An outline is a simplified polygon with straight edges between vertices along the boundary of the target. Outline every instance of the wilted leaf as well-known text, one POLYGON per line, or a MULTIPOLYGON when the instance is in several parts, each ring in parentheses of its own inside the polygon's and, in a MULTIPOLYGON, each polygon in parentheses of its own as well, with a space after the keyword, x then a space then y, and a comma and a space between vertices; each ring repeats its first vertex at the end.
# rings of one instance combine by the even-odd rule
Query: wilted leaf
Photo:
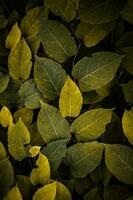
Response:
POLYGON ((9 33, 6 39, 5 44, 6 48, 13 49, 17 44, 21 38, 21 32, 19 28, 17 23, 15 23, 9 33))
POLYGON ((115 53, 111 52, 106 52, 105 51, 101 52, 95 53, 91 56, 93 57, 85 57, 76 63, 76 64, 73 69, 72 74, 77 80, 78 78, 80 89, 81 87, 82 91, 88 91, 98 89, 104 86, 110 82, 114 77, 120 64, 121 60, 122 57, 119 55, 115 53))
POLYGON ((25 80, 29 78, 32 65, 31 58, 32 57, 30 49, 27 44, 24 38, 23 37, 11 51, 9 55, 8 62, 8 64, 9 72, 13 79, 17 80, 20 79, 25 80))
POLYGON ((69 139, 70 137, 70 132, 69 123, 62 117, 60 111, 59 113, 58 109, 52 106, 45 103, 41 102, 41 109, 39 113, 37 121, 38 129, 44 141, 44 142, 48 143, 54 140, 65 139, 69 139))
POLYGON ((123 129, 125 135, 128 139, 128 140, 133 146, 133 107, 132 109, 128 111, 126 109, 123 115, 122 121, 123 129))
POLYGON ((95 109, 88 111, 81 115, 72 123, 71 128, 71 133, 72 131, 75 135, 78 141, 85 142, 95 139, 102 135, 105 132, 106 126, 109 122, 110 123, 112 115, 112 110, 110 109, 96 108, 98 109, 95 109))
POLYGON ((40 152, 39 154, 39 158, 37 159, 36 164, 37 168, 32 169, 30 176, 31 183, 34 185, 40 184, 43 185, 47 184, 50 178, 50 168, 49 163, 47 157, 40 152))
POLYGON ((19 121, 14 125, 15 124, 10 124, 8 131, 8 148, 10 153, 16 160, 20 161, 24 159, 27 155, 25 149, 25 145, 30 143, 30 135, 27 128, 21 119, 19 119, 19 121))
POLYGON ((73 177, 78 178, 84 177, 88 175, 87 174, 93 171, 100 163, 102 158, 102 154, 105 147, 105 145, 101 143, 93 142, 89 142, 91 143, 84 143, 82 144, 80 143, 73 145, 67 149, 67 152, 64 161, 64 163, 70 167, 71 168, 71 172, 73 176, 73 177))
POLYGON ((111 145, 107 145, 106 147, 105 154, 105 161, 108 168, 111 173, 120 181, 127 184, 133 184, 133 152, 132 148, 125 145, 115 144, 111 145))
POLYGON ((73 56, 76 52, 76 45, 74 39, 68 29, 62 24, 56 21, 48 20, 42 20, 41 23, 40 33, 41 41, 45 50, 47 55, 52 58, 61 63, 65 62, 69 57, 73 56))
POLYGON ((64 70, 64 69, 61 68, 61 65, 51 59, 46 58, 36 57, 34 68, 34 77, 38 88, 42 93, 45 98, 49 99, 53 99, 59 96, 61 90, 63 86, 67 76, 64 70))
POLYGON ((78 87, 74 81, 72 81, 72 79, 68 76, 64 85, 61 91, 59 101, 59 105, 60 111, 63 117, 68 117, 66 116, 73 117, 77 117, 79 114, 81 110, 83 101, 82 95, 78 87))

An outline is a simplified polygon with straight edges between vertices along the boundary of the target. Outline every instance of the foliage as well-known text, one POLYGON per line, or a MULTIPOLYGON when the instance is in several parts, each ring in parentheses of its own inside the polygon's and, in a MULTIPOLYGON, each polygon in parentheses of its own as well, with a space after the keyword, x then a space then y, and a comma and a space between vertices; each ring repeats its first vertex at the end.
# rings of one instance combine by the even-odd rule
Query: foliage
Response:
POLYGON ((1 0, 0 3, 0 199, 5 200, 113 200, 133 200, 133 195, 133 74, 133 0, 35 0, 27 0, 13 1, 1 0))

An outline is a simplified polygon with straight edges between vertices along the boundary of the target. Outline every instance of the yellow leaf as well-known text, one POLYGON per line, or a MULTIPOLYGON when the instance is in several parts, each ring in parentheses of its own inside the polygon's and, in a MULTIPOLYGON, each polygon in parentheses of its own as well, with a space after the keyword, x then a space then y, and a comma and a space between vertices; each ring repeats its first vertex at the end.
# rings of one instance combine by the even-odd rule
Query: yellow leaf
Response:
POLYGON ((56 192, 56 182, 54 182, 49 184, 48 184, 42 187, 37 190, 33 197, 33 200, 55 200, 56 192))
POLYGON ((77 117, 79 114, 82 107, 83 100, 82 95, 78 87, 74 81, 68 76, 64 85, 61 91, 59 101, 59 105, 60 111, 63 117, 68 117, 66 116, 73 117, 77 117))
POLYGON ((0 113, 0 122, 3 127, 8 127, 12 122, 13 121, 11 112, 10 111, 6 106, 3 106, 0 113))
POLYGON ((22 197, 20 192, 17 186, 15 186, 13 187, 9 190, 7 194, 3 199, 4 200, 22 200, 22 197))
POLYGON ((17 23, 15 23, 12 28, 7 37, 5 43, 6 48, 13 49, 19 41, 21 38, 21 32, 19 28, 17 23))
POLYGON ((50 178, 50 168, 49 163, 47 157, 40 152, 39 155, 39 157, 36 163, 36 166, 39 168, 34 168, 31 173, 30 175, 31 183, 34 185, 41 184, 43 185, 47 183, 50 178))
POLYGON ((31 156, 32 157, 38 156, 36 155, 40 152, 40 148, 42 147, 38 146, 34 146, 30 148, 29 152, 31 156))

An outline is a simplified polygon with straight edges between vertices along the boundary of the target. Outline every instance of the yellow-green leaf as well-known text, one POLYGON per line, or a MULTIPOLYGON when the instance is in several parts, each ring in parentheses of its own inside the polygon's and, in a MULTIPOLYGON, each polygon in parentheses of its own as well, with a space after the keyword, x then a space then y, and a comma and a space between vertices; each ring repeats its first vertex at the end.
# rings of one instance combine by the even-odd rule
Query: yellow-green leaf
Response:
POLYGON ((6 159, 6 151, 4 146, 2 142, 0 140, 0 160, 4 159, 5 157, 6 159))
POLYGON ((55 200, 56 192, 56 182, 54 182, 49 184, 48 184, 38 189, 35 193, 33 197, 33 200, 55 200))
POLYGON ((122 121, 123 129, 125 135, 128 139, 128 140, 133 146, 133 107, 132 109, 128 111, 129 110, 125 110, 124 114, 123 115, 122 121))
POLYGON ((21 119, 21 117, 18 122, 15 125, 13 124, 10 125, 8 131, 8 148, 10 153, 14 158, 15 159, 19 161, 23 160, 27 155, 25 145, 30 143, 30 136, 29 132, 27 128, 21 119))
POLYGON ((16 124, 20 117, 22 120, 25 124, 26 125, 28 126, 29 125, 32 123, 33 115, 33 110, 29 109, 25 107, 24 107, 20 109, 15 112, 13 116, 14 120, 14 121, 16 124))
POLYGON ((22 38, 18 43, 12 50, 9 55, 8 62, 8 64, 9 72, 13 79, 17 80, 20 79, 25 80, 29 78, 32 65, 31 59, 32 57, 31 51, 26 42, 24 38, 22 38))
POLYGON ((3 107, 2 108, 0 112, 0 123, 3 127, 7 127, 11 124, 9 123, 12 123, 13 119, 12 120, 12 115, 9 109, 5 106, 3 107))
POLYGON ((50 178, 50 168, 48 160, 46 156, 44 156, 40 151, 39 156, 39 157, 36 163, 37 168, 34 168, 31 173, 30 175, 31 183, 34 185, 40 184, 44 185, 44 184, 48 183, 48 182, 50 178))
POLYGON ((21 32, 18 26, 17 21, 13 26, 8 35, 6 39, 5 44, 6 48, 13 49, 19 41, 21 38, 21 32))
POLYGON ((59 182, 56 182, 56 196, 55 200, 72 200, 71 194, 67 187, 63 184, 59 182))
POLYGON ((2 93, 8 86, 10 78, 9 74, 3 74, 5 75, 0 75, 0 93, 2 93))
POLYGON ((78 87, 74 81, 68 76, 64 85, 61 91, 59 101, 59 105, 60 111, 63 117, 68 117, 66 116, 73 117, 77 117, 79 114, 81 110, 83 101, 82 95, 78 87))
POLYGON ((30 148, 29 152, 31 155, 31 157, 34 157, 38 155, 40 151, 41 147, 39 146, 34 146, 30 148))
POLYGON ((11 188, 7 194, 3 199, 4 200, 22 200, 22 197, 18 187, 16 186, 15 186, 11 188))

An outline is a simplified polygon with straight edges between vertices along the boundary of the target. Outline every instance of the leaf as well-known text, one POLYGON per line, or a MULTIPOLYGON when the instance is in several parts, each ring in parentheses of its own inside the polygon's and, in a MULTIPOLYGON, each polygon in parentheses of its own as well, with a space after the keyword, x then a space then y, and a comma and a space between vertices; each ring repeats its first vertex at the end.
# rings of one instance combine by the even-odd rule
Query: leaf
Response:
POLYGON ((31 157, 35 157, 39 154, 41 147, 39 146, 32 146, 29 151, 31 157))
POLYGON ((31 50, 33 55, 36 55, 37 53, 38 48, 39 50, 40 43, 40 39, 38 35, 31 35, 25 38, 27 43, 31 50))
POLYGON ((132 105, 133 105, 133 86, 132 88, 133 84, 133 80, 130 80, 128 83, 124 84, 122 84, 122 88, 126 101, 132 105))
POLYGON ((21 38, 21 32, 18 26, 17 21, 12 27, 12 28, 9 33, 6 39, 5 44, 6 48, 8 48, 12 50, 17 44, 20 40, 21 38))
POLYGON ((26 81, 21 85, 19 92, 20 97, 21 96, 24 102, 24 105, 29 109, 36 109, 40 107, 40 100, 45 101, 46 101, 43 97, 41 93, 38 90, 36 86, 36 84, 34 80, 35 79, 30 79, 26 81))
POLYGON ((15 186, 11 188, 7 194, 3 199, 4 200, 15 200, 13 199, 18 200, 22 200, 22 197, 18 187, 16 186, 15 186))
POLYGON ((60 16, 66 21, 68 22, 72 20, 72 19, 76 17, 76 12, 74 2, 70 0, 62 0, 64 1, 57 0, 56 2, 53 0, 46 0, 45 2, 46 6, 50 9, 50 11, 54 13, 55 15, 60 16))
POLYGON ((31 143, 30 141, 31 145, 35 146, 39 145, 40 146, 44 145, 42 144, 44 143, 42 138, 39 132, 37 127, 37 123, 35 122, 29 127, 28 128, 30 133, 31 143))
POLYGON ((102 200, 102 193, 98 187, 94 187, 96 188, 92 188, 86 195, 85 193, 83 200, 95 200, 93 199, 98 200, 102 200))
POLYGON ((7 127, 11 124, 13 120, 12 115, 9 109, 5 106, 3 106, 0 112, 0 123, 3 127, 7 127))
POLYGON ((126 21, 133 25, 133 1, 132 0, 128 0, 128 1, 124 9, 121 14, 122 18, 126 21))
POLYGON ((116 49, 121 49, 125 47, 132 47, 133 45, 133 31, 129 31, 131 32, 127 32, 121 36, 118 40, 116 44, 116 49))
POLYGON ((21 22, 21 23, 20 27, 23 34, 24 35, 37 35, 39 31, 40 25, 40 19, 43 14, 44 10, 43 8, 38 6, 39 7, 36 7, 28 11, 28 12, 24 17, 21 22))
POLYGON ((133 145, 133 107, 132 109, 128 111, 129 110, 125 110, 124 115, 123 113, 122 124, 124 133, 130 143, 133 145))
POLYGON ((100 96, 95 92, 97 91, 91 90, 93 91, 85 92, 81 95, 83 95, 83 104, 91 104, 89 105, 97 103, 101 101, 105 98, 104 96, 100 96))
POLYGON ((116 200, 121 199, 119 200, 124 200, 131 196, 133 192, 132 191, 128 186, 124 185, 111 185, 109 186, 105 188, 104 187, 104 192, 103 196, 104 194, 104 199, 111 200, 116 200))
POLYGON ((87 141, 96 139, 102 135, 105 132, 106 126, 109 122, 110 123, 112 115, 112 110, 110 109, 96 108, 98 109, 95 109, 88 111, 81 115, 72 123, 71 128, 71 132, 75 134, 77 140, 81 142, 87 142, 87 141))
POLYGON ((22 105, 22 100, 18 93, 19 87, 20 89, 21 82, 19 81, 15 81, 11 79, 8 85, 8 86, 5 91, 3 91, 0 95, 0 104, 3 106, 8 106, 10 108, 14 107, 18 107, 22 105))
POLYGON ((66 200, 72 200, 71 194, 67 187, 61 183, 60 182, 56 182, 56 186, 57 188, 56 192, 56 196, 55 200, 63 200, 61 199, 66 200))
POLYGON ((63 117, 77 117, 79 114, 81 110, 83 101, 82 95, 78 87, 74 81, 72 81, 72 79, 68 76, 64 85, 61 91, 59 101, 59 105, 60 111, 63 117))
POLYGON ((39 156, 38 160, 37 158, 36 164, 37 168, 33 168, 30 175, 30 179, 32 184, 35 185, 39 184, 43 185, 47 184, 50 178, 50 168, 48 160, 46 156, 44 156, 40 151, 39 156))
POLYGON ((48 143, 54 140, 65 139, 69 139, 70 137, 70 131, 69 124, 61 115, 57 108, 54 107, 45 103, 41 102, 41 109, 39 113, 37 121, 38 129, 45 143, 48 143))
POLYGON ((9 83, 10 78, 11 77, 7 74, 3 75, 0 75, 0 93, 1 93, 7 88, 9 83))
POLYGON ((127 184, 133 184, 133 161, 132 156, 133 158, 133 152, 132 148, 125 145, 116 144, 110 145, 109 144, 106 146, 105 155, 105 160, 107 167, 112 174, 120 181, 127 184))
POLYGON ((36 58, 34 66, 34 77, 38 88, 41 93, 42 91, 43 96, 48 99, 53 99, 59 96, 61 90, 65 82, 66 78, 66 74, 64 70, 64 69, 61 68, 61 65, 51 59, 38 57, 36 55, 36 58))
POLYGON ((0 192, 0 197, 4 196, 8 191, 13 184, 14 182, 14 174, 13 167, 11 163, 8 159, 9 158, 3 158, 5 159, 1 159, 0 162, 0 189, 1 187, 0 192))
POLYGON ((56 170, 57 172, 59 166, 60 166, 62 160, 65 156, 67 148, 66 144, 66 140, 56 140, 58 141, 54 141, 50 143, 45 147, 43 147, 42 152, 48 159, 50 164, 51 171, 52 173, 56 173, 56 170))
POLYGON ((32 186, 30 180, 31 179, 27 176, 19 175, 16 176, 17 184, 17 185, 22 195, 23 199, 28 200, 31 198, 32 186))
POLYGON ((67 151, 66 155, 64 159, 64 163, 71 168, 71 172, 73 176, 73 177, 78 178, 84 177, 88 175, 87 174, 93 171, 100 163, 102 158, 102 154, 105 147, 105 145, 101 143, 93 142, 89 142, 91 143, 80 143, 73 145, 67 149, 67 151))
POLYGON ((94 90, 98 89, 104 86, 110 82, 114 77, 119 67, 121 60, 122 57, 119 55, 115 53, 111 52, 107 52, 103 51, 104 52, 98 52, 93 54, 92 57, 85 57, 81 59, 81 60, 77 62, 73 69, 72 74, 79 82, 79 85, 82 90, 83 91, 88 92, 86 91, 94 90))
POLYGON ((32 65, 31 59, 32 57, 30 49, 27 44, 24 38, 22 38, 12 50, 9 55, 8 60, 8 64, 9 72, 13 79, 17 80, 20 79, 25 80, 29 78, 32 65))
POLYGON ((65 62, 68 58, 74 55, 75 55, 77 49, 76 46, 74 39, 71 35, 71 34, 66 27, 62 24, 56 21, 48 20, 42 20, 41 22, 40 35, 41 41, 45 50, 46 54, 51 58, 61 63, 65 62))
POLYGON ((77 194, 82 195, 86 193, 92 186, 92 182, 90 178, 86 177, 85 178, 81 178, 75 179, 75 186, 74 184, 75 188, 74 188, 77 194))
POLYGON ((90 24, 81 22, 78 27, 76 31, 77 38, 78 37, 82 39, 83 39, 83 41, 85 45, 85 46, 90 47, 97 45, 98 43, 106 37, 113 28, 114 27, 114 23, 101 24, 95 25, 90 24))
POLYGON ((7 158, 6 157, 6 151, 4 146, 2 142, 0 140, 0 160, 7 158))
POLYGON ((25 146, 25 145, 30 143, 30 135, 27 128, 21 119, 21 117, 18 122, 14 125, 15 124, 10 124, 8 131, 8 148, 10 153, 14 158, 16 160, 20 161, 24 159, 26 157, 27 157, 25 146))
POLYGON ((118 0, 115 1, 111 0, 88 0, 83 0, 79 2, 78 13, 79 17, 83 22, 93 24, 100 24, 107 23, 113 21, 120 16, 119 15, 119 14, 123 7, 126 1, 122 1, 118 0))
POLYGON ((22 108, 16 111, 13 116, 14 120, 14 121, 16 124, 19 119, 20 117, 26 126, 27 124, 27 126, 31 124, 33 119, 33 110, 29 109, 25 107, 22 107, 22 108))
POLYGON ((54 182, 49 184, 48 184, 38 189, 35 193, 33 197, 33 200, 55 200, 56 192, 56 182, 54 182))

